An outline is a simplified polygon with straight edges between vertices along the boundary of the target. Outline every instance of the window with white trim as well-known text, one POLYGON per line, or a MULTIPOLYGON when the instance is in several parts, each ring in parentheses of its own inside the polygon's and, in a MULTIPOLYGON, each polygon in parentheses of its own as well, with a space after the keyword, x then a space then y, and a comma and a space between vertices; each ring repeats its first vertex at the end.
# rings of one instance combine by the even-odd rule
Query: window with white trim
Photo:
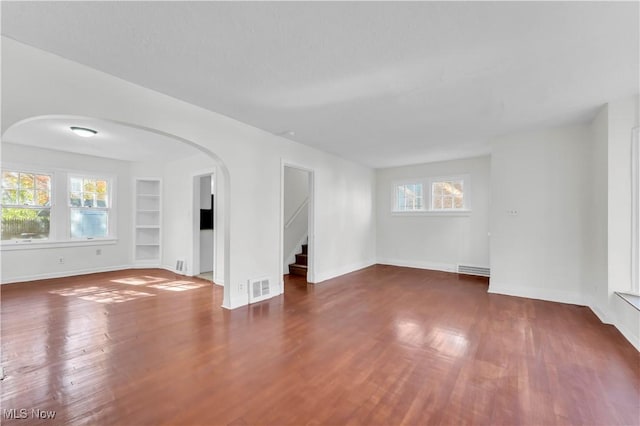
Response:
POLYGON ((73 175, 69 177, 69 203, 70 235, 71 239, 81 239, 104 238, 109 236, 109 217, 110 213, 109 194, 110 185, 109 180, 103 177, 93 177, 73 175))
POLYGON ((111 243, 115 241, 117 233, 117 217, 115 207, 115 184, 117 177, 106 173, 95 176, 92 172, 66 170, 19 163, 3 163, 1 169, 0 250, 21 250, 29 247, 60 246, 75 246, 85 244, 94 244, 102 239, 104 243, 111 243))
POLYGON ((469 195, 469 176, 431 177, 393 183, 393 200, 392 211, 398 213, 446 213, 465 212, 470 210, 469 195))
POLYGON ((2 170, 2 199, 1 240, 17 240, 48 239, 50 235, 51 211, 51 192, 52 176, 48 174, 34 173, 22 170, 2 170))
POLYGON ((461 179, 452 179, 432 181, 431 184, 431 210, 435 211, 458 210, 464 209, 464 180, 460 178, 461 179))
POLYGON ((395 185, 395 206, 394 211, 420 211, 424 209, 423 196, 423 190, 422 183, 404 183, 395 185))

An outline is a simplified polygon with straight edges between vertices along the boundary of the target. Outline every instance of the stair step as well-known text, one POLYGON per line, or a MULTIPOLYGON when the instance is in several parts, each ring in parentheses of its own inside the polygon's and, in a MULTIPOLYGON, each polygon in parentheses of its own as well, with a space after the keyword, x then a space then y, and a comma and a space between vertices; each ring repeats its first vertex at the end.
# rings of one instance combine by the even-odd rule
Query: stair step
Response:
POLYGON ((308 244, 302 244, 302 254, 308 254, 308 244))
POLYGON ((302 265, 308 265, 308 255, 303 253, 301 254, 296 254, 295 257, 295 264, 302 265))
POLYGON ((306 278, 307 272, 307 265, 291 264, 289 266, 289 273, 295 275, 305 276, 306 278))

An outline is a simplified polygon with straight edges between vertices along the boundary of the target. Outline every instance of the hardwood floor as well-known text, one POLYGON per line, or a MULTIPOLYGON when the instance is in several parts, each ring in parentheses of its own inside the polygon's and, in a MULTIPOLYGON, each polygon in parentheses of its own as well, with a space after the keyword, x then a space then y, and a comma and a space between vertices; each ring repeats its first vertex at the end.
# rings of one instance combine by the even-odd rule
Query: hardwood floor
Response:
POLYGON ((640 422, 640 355, 613 327, 602 324, 588 308, 512 297, 487 294, 487 280, 437 272, 377 265, 313 287, 297 277, 286 278, 286 293, 269 301, 231 311, 221 309, 222 289, 200 279, 180 277, 162 270, 133 270, 2 286, 2 365, 7 376, 1 383, 4 424, 31 424, 32 409, 57 411, 54 421, 42 420, 42 424, 133 425, 211 425, 216 424, 321 425, 472 424, 503 425, 528 424, 632 425, 640 422), (6 420, 10 409, 28 409, 27 420, 6 420))

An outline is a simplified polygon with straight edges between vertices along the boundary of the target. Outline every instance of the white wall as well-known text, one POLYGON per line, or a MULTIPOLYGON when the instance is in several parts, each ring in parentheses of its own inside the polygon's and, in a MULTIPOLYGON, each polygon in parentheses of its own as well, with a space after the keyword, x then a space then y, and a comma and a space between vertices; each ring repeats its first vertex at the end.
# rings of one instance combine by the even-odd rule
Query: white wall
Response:
POLYGON ((489 245, 490 157, 484 156, 475 158, 383 169, 377 169, 377 259, 379 263, 449 271, 455 271, 457 264, 489 267, 489 245), (469 175, 470 179, 465 185, 471 197, 471 213, 467 215, 401 214, 392 214, 392 186, 394 181, 417 178, 447 176, 469 175))
MULTIPOLYGON (((111 218, 117 222, 117 241, 113 243, 97 242, 76 244, 68 243, 69 247, 32 248, 21 250, 11 250, 3 247, 1 253, 2 276, 1 283, 7 283, 109 270, 121 269, 129 266, 132 248, 131 219, 132 202, 130 164, 126 162, 83 155, 65 153, 56 151, 13 144, 2 141, 2 163, 21 164, 38 167, 63 169, 69 171, 102 173, 116 176, 115 204, 111 218), (60 257, 64 258, 64 264, 57 263, 60 257), (101 255, 96 254, 97 249, 101 250, 101 255)), ((67 203, 65 194, 52 194, 58 203, 67 203)))
MULTIPOLYGON (((223 162, 222 171, 228 173, 229 203, 226 209, 229 222, 229 269, 225 271, 224 306, 232 308, 248 303, 246 284, 250 278, 269 277, 274 284, 280 281, 280 177, 282 161, 300 165, 315 171, 315 276, 311 280, 320 281, 375 263, 374 173, 371 169, 271 134, 216 113, 192 105, 8 39, 2 38, 2 130, 25 118, 50 114, 74 114, 113 120, 153 129, 188 140, 215 154, 223 162)), ((166 242, 163 246, 163 258, 169 259, 185 252, 184 229, 170 221, 171 216, 187 222, 189 216, 188 207, 176 203, 164 216, 166 242)), ((165 178, 164 187, 173 188, 172 179, 165 178)))
MULTIPOLYGON (((133 171, 136 176, 161 176, 163 183, 162 206, 162 266, 167 269, 173 270, 178 259, 184 259, 186 270, 182 272, 187 275, 199 274, 200 270, 194 270, 196 253, 194 249, 199 242, 194 239, 194 232, 200 233, 199 226, 199 209, 203 201, 203 196, 200 183, 200 175, 215 173, 217 166, 215 160, 204 154, 197 154, 192 156, 175 160, 163 164, 135 163, 133 171), (194 180, 199 184, 194 194, 194 180)), ((219 210, 223 210, 225 206, 218 204, 219 210)), ((218 218, 214 218, 216 227, 218 218)))
POLYGON ((583 302, 582 289, 583 272, 586 266, 584 247, 587 242, 585 231, 588 220, 586 213, 591 189, 587 184, 590 171, 591 145, 591 135, 587 126, 577 126, 509 136, 496 139, 493 144, 491 168, 492 195, 491 218, 491 267, 490 292, 559 301, 579 304, 583 302), (518 210, 517 216, 509 215, 508 210, 518 210))
POLYGON ((631 131, 633 127, 638 126, 638 96, 608 103, 608 226, 608 259, 609 265, 608 276, 610 289, 628 291, 631 287, 631 224, 632 218, 631 195, 631 131))
MULTIPOLYGON (((640 96, 635 96, 610 102, 607 109, 608 115, 608 150, 607 154, 608 166, 608 239, 607 249, 608 271, 608 289, 606 302, 605 321, 613 323, 640 351, 640 312, 613 293, 615 291, 629 291, 632 286, 631 263, 631 235, 632 231, 631 220, 631 134, 632 128, 640 125, 640 96)), ((598 291, 598 303, 605 303, 598 291)))
POLYGON ((585 273, 584 297, 586 302, 603 322, 613 324, 640 351, 640 312, 616 295, 614 291, 629 291, 631 287, 631 129, 639 124, 638 96, 613 101, 602 107, 598 114, 591 124, 593 150, 589 172, 591 192, 590 204, 588 209, 589 217, 588 235, 590 239, 587 266, 585 273))
POLYGON ((583 276, 583 293, 588 303, 601 319, 605 320, 608 309, 609 292, 608 285, 608 172, 608 105, 604 105, 591 124, 592 148, 590 162, 590 171, 587 175, 587 186, 591 188, 588 207, 585 212, 588 218, 587 228, 583 231, 587 237, 587 254, 585 272, 583 276))
POLYGON ((308 234, 308 208, 309 186, 309 172, 295 168, 289 167, 284 167, 283 182, 283 216, 285 228, 283 238, 283 270, 284 274, 289 274, 288 265, 292 263, 295 259, 295 253, 299 253, 301 248, 300 243, 308 234), (296 217, 293 216, 297 213, 296 217))

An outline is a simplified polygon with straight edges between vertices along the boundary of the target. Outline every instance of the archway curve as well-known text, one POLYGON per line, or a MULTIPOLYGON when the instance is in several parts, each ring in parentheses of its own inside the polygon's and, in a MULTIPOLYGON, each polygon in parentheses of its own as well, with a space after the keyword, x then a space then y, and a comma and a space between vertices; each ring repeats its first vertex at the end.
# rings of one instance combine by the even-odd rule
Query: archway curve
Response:
POLYGON ((224 242, 223 246, 224 256, 224 288, 223 307, 229 307, 231 282, 230 273, 230 216, 229 211, 230 203, 230 174, 228 168, 220 157, 215 153, 206 147, 194 141, 157 129, 133 123, 99 117, 65 114, 49 114, 25 118, 9 125, 2 134, 2 141, 4 141, 6 133, 13 128, 27 124, 35 121, 46 120, 79 120, 86 119, 105 122, 135 129, 168 138, 180 143, 185 144, 199 151, 212 159, 223 175, 224 181, 224 205, 226 210, 223 215, 224 219, 224 242))

